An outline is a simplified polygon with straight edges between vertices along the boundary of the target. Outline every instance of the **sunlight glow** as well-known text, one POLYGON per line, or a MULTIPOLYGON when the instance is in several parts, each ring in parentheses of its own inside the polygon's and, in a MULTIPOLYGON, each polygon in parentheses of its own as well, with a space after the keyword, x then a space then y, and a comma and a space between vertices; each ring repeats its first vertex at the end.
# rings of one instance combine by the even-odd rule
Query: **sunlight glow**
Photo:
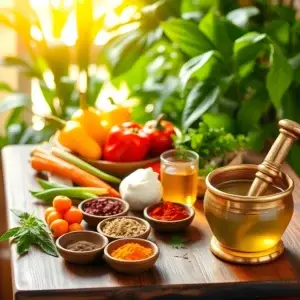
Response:
POLYGON ((37 116, 33 116, 32 119, 33 126, 32 126, 34 130, 39 131, 43 129, 45 125, 45 121, 43 120, 44 119, 37 116))
POLYGON ((77 37, 77 33, 75 29, 76 27, 76 21, 75 14, 72 13, 69 17, 67 22, 63 30, 62 29, 61 40, 68 46, 74 46, 76 43, 77 37))
POLYGON ((107 43, 110 38, 111 37, 109 33, 105 31, 100 31, 97 35, 95 39, 95 44, 98 45, 103 45, 107 43))
POLYGON ((44 71, 43 78, 46 84, 50 89, 54 89, 55 88, 54 77, 51 71, 46 71, 45 73, 44 71))
POLYGON ((136 7, 134 6, 129 6, 125 8, 122 12, 122 13, 119 18, 119 22, 121 22, 121 23, 129 21, 136 12, 136 7))
POLYGON ((30 30, 30 33, 33 38, 37 41, 42 41, 43 39, 43 35, 40 29, 36 26, 32 26, 30 30))
POLYGON ((48 1, 32 0, 30 0, 30 3, 31 7, 35 7, 48 5, 48 1))
POLYGON ((65 6, 66 7, 70 6, 77 0, 62 0, 64 1, 58 0, 50 0, 51 5, 53 5, 55 7, 65 6))
POLYGON ((113 11, 109 12, 108 12, 106 17, 105 20, 105 25, 108 27, 112 27, 118 24, 119 20, 119 16, 113 11))
POLYGON ((41 101, 44 97, 39 85, 39 83, 37 79, 33 79, 32 82, 31 86, 32 100, 33 103, 32 108, 34 114, 40 116, 45 116, 51 114, 49 107, 45 101, 41 101))
MULTIPOLYGON (((43 33, 35 26, 31 28, 31 35, 36 41, 41 41, 43 37, 50 42, 53 38, 52 33, 52 23, 51 14, 49 8, 50 4, 57 8, 62 7, 69 7, 74 4, 77 0, 30 0, 30 5, 37 13, 41 22, 43 33)), ((125 8, 120 15, 114 13, 114 8, 121 4, 123 0, 98 0, 94 8, 94 14, 95 18, 105 13, 105 26, 112 27, 120 23, 125 23, 137 16, 136 7, 132 5, 125 8)), ((129 90, 125 84, 121 85, 120 89, 116 89, 112 84, 106 83, 98 97, 96 104, 97 108, 108 111, 112 106, 111 102, 108 100, 110 96, 118 103, 122 103, 130 106, 128 99, 129 95, 129 90)), ((35 114, 42 116, 52 114, 46 102, 40 100, 44 97, 37 80, 32 80, 32 88, 33 110, 35 114)), ((61 33, 61 41, 70 47, 75 46, 77 38, 76 21, 76 13, 72 11, 61 33)), ((106 68, 93 65, 89 66, 89 75, 93 76, 97 76, 101 78, 109 78, 106 68)), ((94 43, 97 45, 104 45, 113 35, 107 31, 103 30, 97 34, 94 43)), ((54 77, 50 70, 45 72, 43 76, 46 84, 49 89, 55 89, 54 77)), ((72 79, 77 80, 79 72, 78 66, 75 64, 70 66, 69 71, 69 75, 72 79)), ((82 74, 79 79, 77 84, 81 91, 86 91, 86 74, 82 74)), ((115 33, 124 33, 138 26, 138 22, 124 26, 115 33)), ((44 124, 40 118, 36 117, 34 118, 35 129, 39 130, 43 128, 44 124)), ((148 106, 149 111, 154 107, 148 106)), ((59 108, 55 105, 58 110, 59 108)))

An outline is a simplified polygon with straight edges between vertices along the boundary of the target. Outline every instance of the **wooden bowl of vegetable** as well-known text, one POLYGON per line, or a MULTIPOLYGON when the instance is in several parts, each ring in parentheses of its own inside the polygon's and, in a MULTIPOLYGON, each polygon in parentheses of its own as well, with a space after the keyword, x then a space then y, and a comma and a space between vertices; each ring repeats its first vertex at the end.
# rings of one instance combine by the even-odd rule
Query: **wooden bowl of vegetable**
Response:
POLYGON ((109 265, 115 270, 124 273, 131 274, 140 273, 145 271, 149 269, 154 265, 157 260, 159 255, 159 251, 158 246, 154 243, 150 241, 141 239, 131 238, 127 238, 114 241, 107 245, 104 250, 104 258, 109 265), (139 257, 137 254, 131 255, 130 248, 139 251, 140 255, 139 257))
POLYGON ((97 231, 101 234, 105 236, 111 241, 126 238, 134 238, 147 239, 151 231, 151 227, 149 223, 145 220, 137 217, 129 216, 121 216, 117 217, 112 217, 104 220, 99 223, 97 227, 97 231))
POLYGON ((105 219, 118 216, 123 216, 128 214, 129 208, 129 204, 125 201, 121 199, 113 197, 96 197, 98 198, 93 198, 83 201, 78 205, 78 209, 82 212, 84 220, 91 226, 96 227, 99 223, 105 219))
MULTIPOLYGON (((148 158, 143 160, 131 162, 115 162, 104 160, 93 160, 83 157, 81 157, 74 153, 72 153, 95 167, 108 174, 122 178, 125 177, 136 170, 141 168, 145 168, 150 165, 160 160, 159 155, 158 157, 148 158)), ((59 132, 58 132, 51 138, 51 143, 58 148, 59 148, 67 152, 71 152, 69 149, 61 145, 58 140, 58 136, 59 132)))
POLYGON ((159 203, 159 204, 150 205, 144 209, 144 217, 150 224, 155 230, 162 232, 174 232, 183 230, 189 226, 192 222, 195 216, 195 212, 193 208, 187 205, 176 203, 170 203, 173 205, 179 206, 182 210, 183 208, 185 213, 183 218, 178 220, 174 220, 164 219, 161 216, 159 219, 154 217, 152 213, 159 205, 163 205, 163 203, 159 203))
POLYGON ((145 168, 154 163, 159 161, 160 160, 159 156, 154 158, 149 158, 144 160, 133 162, 113 162, 102 160, 93 161, 91 160, 87 160, 88 162, 97 168, 100 169, 105 172, 115 176, 123 178, 130 174, 136 170, 141 168, 145 168))
POLYGON ((56 245, 59 253, 66 261, 77 264, 88 264, 102 258, 104 248, 108 243, 108 239, 104 236, 96 232, 90 231, 73 231, 75 232, 70 232, 63 235, 56 240, 56 245))

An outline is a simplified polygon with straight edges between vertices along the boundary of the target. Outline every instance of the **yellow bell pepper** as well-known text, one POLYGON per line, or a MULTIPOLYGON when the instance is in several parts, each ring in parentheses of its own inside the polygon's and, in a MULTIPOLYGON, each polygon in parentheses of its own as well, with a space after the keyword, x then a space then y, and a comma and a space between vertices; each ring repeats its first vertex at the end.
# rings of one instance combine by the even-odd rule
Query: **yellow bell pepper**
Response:
POLYGON ((81 105, 80 103, 81 108, 74 113, 72 117, 72 120, 77 122, 81 124, 81 126, 85 129, 89 136, 93 138, 98 144, 102 146, 103 145, 109 130, 108 122, 107 121, 102 119, 101 113, 94 108, 92 107, 87 107, 86 104, 85 97, 82 93, 81 98, 81 105))
POLYGON ((85 158, 96 160, 100 159, 102 154, 102 150, 100 145, 91 137, 90 137, 86 131, 81 125, 80 123, 73 121, 67 121, 67 122, 55 117, 49 117, 45 119, 51 122, 55 122, 60 129, 59 135, 58 136, 58 140, 61 145, 67 148, 85 158))
MULTIPOLYGON (((123 106, 114 104, 111 110, 107 111, 108 112, 103 112, 103 114, 102 118, 107 121, 109 128, 111 128, 115 125, 121 126, 124 122, 127 122, 131 120, 131 116, 130 109, 131 108, 123 106)), ((112 99, 111 100, 113 103, 112 99)))
POLYGON ((61 144, 66 147, 84 157, 91 159, 96 160, 100 159, 102 154, 102 150, 96 141, 89 136, 84 128, 78 122, 72 121, 68 121, 63 129, 60 131, 58 139, 61 144))

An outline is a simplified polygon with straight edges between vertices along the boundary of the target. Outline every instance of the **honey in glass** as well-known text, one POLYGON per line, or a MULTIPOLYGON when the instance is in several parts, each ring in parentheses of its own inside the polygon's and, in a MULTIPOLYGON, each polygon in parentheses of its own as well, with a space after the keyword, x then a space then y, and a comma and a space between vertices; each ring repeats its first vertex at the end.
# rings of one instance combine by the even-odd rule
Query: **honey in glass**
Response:
POLYGON ((193 205, 197 198, 197 188, 198 166, 198 156, 195 152, 191 151, 183 150, 171 150, 166 152, 161 155, 161 180, 163 188, 163 200, 166 201, 175 202, 189 205, 193 205))

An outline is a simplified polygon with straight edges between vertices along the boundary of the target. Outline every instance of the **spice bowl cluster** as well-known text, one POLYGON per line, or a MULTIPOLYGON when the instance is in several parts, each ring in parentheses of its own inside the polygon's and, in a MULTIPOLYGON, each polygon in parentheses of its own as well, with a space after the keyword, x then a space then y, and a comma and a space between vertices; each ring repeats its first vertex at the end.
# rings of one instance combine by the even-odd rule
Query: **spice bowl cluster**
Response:
POLYGON ((82 201, 78 207, 90 228, 98 231, 79 231, 67 233, 58 238, 56 242, 57 248, 61 256, 68 262, 80 264, 86 264, 98 262, 103 256, 106 263, 116 271, 130 274, 142 272, 152 267, 158 258, 159 254, 159 250, 157 245, 151 241, 147 240, 150 234, 152 228, 157 231, 168 232, 172 232, 182 230, 191 224, 194 217, 194 209, 186 205, 167 202, 160 202, 145 207, 143 211, 145 218, 141 218, 129 215, 130 207, 129 203, 119 198, 109 197, 99 197, 82 201))

